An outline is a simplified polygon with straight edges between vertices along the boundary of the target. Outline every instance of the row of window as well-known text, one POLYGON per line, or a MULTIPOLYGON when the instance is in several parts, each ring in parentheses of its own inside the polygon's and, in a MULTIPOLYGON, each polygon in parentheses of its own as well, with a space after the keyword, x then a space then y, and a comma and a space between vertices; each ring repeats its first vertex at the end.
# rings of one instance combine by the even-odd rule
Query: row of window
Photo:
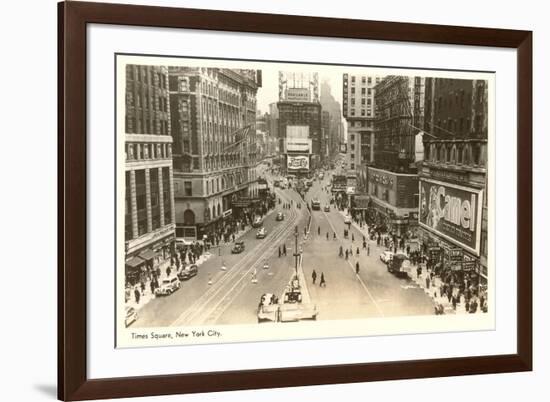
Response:
POLYGON ((168 112, 168 97, 159 93, 159 91, 154 88, 145 87, 141 89, 135 89, 129 88, 126 92, 126 107, 135 107, 139 109, 143 109, 150 112, 168 112))
POLYGON ((136 81, 140 82, 147 85, 153 85, 167 90, 167 84, 166 75, 156 67, 147 66, 127 65, 126 68, 126 74, 127 80, 136 81))
POLYGON ((444 143, 442 144, 432 143, 424 148, 424 156, 426 161, 461 165, 472 166, 486 166, 486 144, 483 142, 466 142, 464 143, 444 143))
POLYGON ((127 143, 125 146, 125 156, 126 160, 142 160, 163 159, 167 159, 172 157, 171 144, 165 143, 127 143))
POLYGON ((133 239, 160 228, 162 224, 166 225, 172 222, 172 218, 170 184, 170 172, 168 167, 156 168, 149 169, 149 195, 147 190, 146 173, 145 169, 133 171, 127 171, 125 175, 125 186, 126 190, 125 203, 125 239, 129 240, 133 239), (131 179, 131 174, 134 174, 135 183, 134 194, 132 194, 131 179), (134 204, 137 219, 135 229, 132 211, 133 213, 134 204), (148 223, 148 207, 150 208, 151 216, 151 221, 148 223), (161 193, 162 195, 162 211, 161 208, 161 193), (135 200, 131 199, 135 196, 135 200))
POLYGON ((126 118, 125 127, 125 132, 129 134, 138 134, 161 135, 170 135, 169 124, 167 119, 163 118, 149 118, 145 117, 143 113, 137 114, 127 114, 126 118))

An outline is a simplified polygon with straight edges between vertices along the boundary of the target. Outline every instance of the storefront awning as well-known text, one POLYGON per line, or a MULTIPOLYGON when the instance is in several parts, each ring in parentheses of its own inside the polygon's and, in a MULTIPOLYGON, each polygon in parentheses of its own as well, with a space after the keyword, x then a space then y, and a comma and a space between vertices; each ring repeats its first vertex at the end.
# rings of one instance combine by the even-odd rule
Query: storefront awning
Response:
POLYGON ((153 259, 156 255, 152 250, 148 249, 139 254, 139 257, 147 261, 153 259))
POLYGON ((129 260, 125 262, 125 265, 131 267, 131 268, 135 268, 143 264, 145 261, 137 256, 134 256, 129 260))

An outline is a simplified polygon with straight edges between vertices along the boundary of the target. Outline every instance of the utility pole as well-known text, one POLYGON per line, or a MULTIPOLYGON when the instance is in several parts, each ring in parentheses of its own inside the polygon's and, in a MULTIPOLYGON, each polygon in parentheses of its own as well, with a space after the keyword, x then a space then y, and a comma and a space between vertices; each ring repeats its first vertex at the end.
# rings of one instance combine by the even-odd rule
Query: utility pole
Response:
POLYGON ((295 229, 295 234, 294 232, 295 240, 295 251, 293 255, 295 256, 295 270, 296 278, 298 278, 298 259, 300 255, 298 248, 298 227, 296 224, 295 229))

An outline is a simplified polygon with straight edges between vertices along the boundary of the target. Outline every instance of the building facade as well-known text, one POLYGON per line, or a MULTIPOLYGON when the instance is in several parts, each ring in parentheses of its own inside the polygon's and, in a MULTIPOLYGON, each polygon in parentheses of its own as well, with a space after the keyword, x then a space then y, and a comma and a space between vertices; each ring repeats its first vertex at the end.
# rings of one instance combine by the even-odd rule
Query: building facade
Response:
POLYGON ((468 80, 432 78, 426 81, 426 132, 431 134, 424 136, 424 160, 419 171, 420 179, 420 202, 419 209, 420 239, 433 264, 441 268, 441 275, 447 276, 451 275, 459 280, 468 280, 478 286, 481 291, 486 291, 487 278, 488 228, 487 216, 488 194, 487 188, 488 178, 487 174, 488 154, 487 144, 488 126, 488 103, 487 82, 483 80, 468 80))
POLYGON ((126 279, 131 285, 140 280, 142 275, 155 268, 157 264, 163 260, 170 258, 174 240, 175 218, 172 154, 171 122, 168 89, 168 71, 166 67, 129 65, 126 67, 125 132, 125 238, 126 260, 126 279))
POLYGON ((376 116, 375 95, 375 87, 381 81, 382 77, 343 73, 342 99, 343 105, 343 115, 346 120, 348 137, 347 156, 347 169, 354 171, 359 171, 361 166, 371 164, 374 159, 374 124, 376 116))
POLYGON ((417 173, 416 156, 416 137, 424 128, 424 106, 425 78, 410 76, 387 76, 375 88, 375 99, 377 115, 375 125, 376 137, 374 153, 376 166, 391 171, 406 173, 417 173))
POLYGON ((210 68, 170 67, 169 80, 172 132, 174 143, 174 176, 176 219, 176 237, 195 239, 224 232, 228 223, 233 220, 235 211, 233 205, 237 200, 249 198, 253 195, 257 161, 256 128, 256 94, 262 78, 255 70, 243 70, 210 68))

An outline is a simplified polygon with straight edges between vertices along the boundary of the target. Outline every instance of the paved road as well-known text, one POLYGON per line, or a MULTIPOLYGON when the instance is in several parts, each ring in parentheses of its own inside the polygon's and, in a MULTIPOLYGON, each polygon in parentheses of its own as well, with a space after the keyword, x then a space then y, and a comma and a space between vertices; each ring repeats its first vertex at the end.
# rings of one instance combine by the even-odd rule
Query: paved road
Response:
MULTIPOLYGON (((347 240, 342 238, 346 226, 342 213, 331 206, 331 212, 312 211, 312 237, 304 249, 303 267, 312 299, 318 305, 320 312, 318 319, 346 319, 376 317, 433 314, 433 301, 413 281, 396 277, 388 272, 385 264, 380 261, 379 256, 383 249, 376 247, 376 242, 367 241, 370 247, 370 256, 362 246, 363 234, 352 225, 347 240), (319 276, 323 271, 327 284, 326 288, 311 285, 311 275, 314 268, 319 276), (353 255, 348 261, 338 256, 340 244, 345 249, 353 249, 353 255), (359 262, 359 276, 355 271, 355 262, 359 262), (325 238, 329 231, 329 241, 325 238), (333 241, 333 233, 338 237, 333 241), (321 235, 316 234, 319 227, 321 235), (355 254, 359 247, 359 255, 355 254), (355 240, 351 241, 353 233, 355 240)), ((322 188, 328 184, 329 179, 325 178, 324 182, 316 181, 306 196, 306 201, 317 198, 321 201, 322 208, 329 203, 330 195, 322 188)))
MULTIPOLYGON (((307 223, 308 211, 298 194, 292 189, 283 190, 277 189, 277 195, 284 202, 294 201, 291 210, 283 209, 281 203, 263 219, 268 233, 266 239, 256 239, 254 228, 241 237, 245 242, 246 248, 244 253, 236 255, 230 253, 231 243, 221 246, 219 257, 217 248, 212 249, 212 257, 200 266, 198 275, 183 283, 180 290, 167 297, 154 299, 141 309, 135 327, 202 325, 213 324, 244 324, 257 322, 256 309, 262 293, 275 293, 279 297, 295 271, 294 248, 294 229, 297 224, 299 228, 299 241, 303 242, 303 229, 307 223), (288 256, 278 258, 278 249, 285 242, 288 256), (285 220, 277 223, 275 216, 278 211, 285 213, 285 220), (257 283, 251 281, 253 271, 256 271, 257 283), (302 209, 296 208, 296 203, 301 201, 302 209), (266 260, 269 268, 262 268, 266 260), (227 267, 226 271, 221 270, 222 265, 227 267)), ((303 243, 303 269, 312 301, 320 309, 319 320, 330 320, 390 316, 433 314, 433 301, 410 280, 397 278, 388 272, 385 265, 379 260, 380 249, 370 241, 370 257, 362 247, 362 233, 352 225, 348 241, 343 239, 344 219, 343 214, 331 207, 331 212, 312 211, 311 232, 307 241, 303 243), (348 261, 338 256, 339 245, 353 249, 354 255, 348 261), (327 283, 326 288, 319 288, 318 283, 322 271, 327 283), (314 268, 318 275, 316 286, 311 283, 311 275, 314 268), (360 265, 360 273, 356 276, 355 267, 356 260, 360 265), (355 255, 358 246, 360 250, 359 256, 355 255), (352 232, 356 241, 350 241, 352 232), (338 237, 333 240, 333 231, 338 237), (330 240, 325 239, 328 231, 330 240), (321 234, 316 234, 319 226, 321 234)), ((319 198, 323 206, 329 203, 330 195, 322 189, 330 182, 330 174, 322 181, 316 180, 306 196, 307 203, 313 198, 319 198)))

